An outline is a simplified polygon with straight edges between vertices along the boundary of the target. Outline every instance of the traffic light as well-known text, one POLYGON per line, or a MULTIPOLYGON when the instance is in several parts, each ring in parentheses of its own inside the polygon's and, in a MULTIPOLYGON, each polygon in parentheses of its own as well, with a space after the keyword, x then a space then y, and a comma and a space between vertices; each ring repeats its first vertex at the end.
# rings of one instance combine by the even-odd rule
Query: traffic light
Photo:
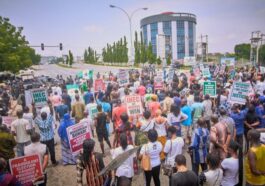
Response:
POLYGON ((63 48, 63 46, 61 42, 59 45, 60 50, 64 49, 63 48))
POLYGON ((44 45, 45 44, 41 43, 41 50, 44 50, 44 45))

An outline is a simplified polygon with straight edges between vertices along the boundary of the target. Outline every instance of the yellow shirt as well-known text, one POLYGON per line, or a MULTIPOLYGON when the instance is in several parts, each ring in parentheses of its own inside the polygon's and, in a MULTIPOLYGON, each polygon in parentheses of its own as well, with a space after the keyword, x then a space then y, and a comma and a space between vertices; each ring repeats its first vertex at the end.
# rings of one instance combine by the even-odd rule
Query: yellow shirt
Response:
MULTIPOLYGON (((257 176, 252 174, 251 171, 249 161, 247 156, 246 155, 245 162, 245 169, 246 181, 251 184, 256 185, 264 185, 265 183, 265 176, 263 175, 261 175, 257 176)), ((255 154, 256 158, 256 169, 260 171, 265 171, 265 144, 264 146, 263 144, 258 147, 253 147, 249 149, 255 154)))

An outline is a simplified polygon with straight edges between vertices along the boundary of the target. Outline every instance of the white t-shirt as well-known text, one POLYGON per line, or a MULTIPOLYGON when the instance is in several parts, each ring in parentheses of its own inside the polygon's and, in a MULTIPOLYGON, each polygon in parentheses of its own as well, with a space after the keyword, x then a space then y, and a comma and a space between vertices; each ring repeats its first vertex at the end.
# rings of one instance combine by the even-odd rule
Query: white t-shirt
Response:
POLYGON ((23 118, 29 121, 31 129, 36 128, 34 126, 33 113, 24 113, 23 116, 23 118))
POLYGON ((162 151, 163 147, 161 143, 157 141, 153 143, 152 142, 148 142, 147 144, 142 146, 140 153, 142 155, 146 153, 146 154, 150 156, 151 168, 152 166, 152 168, 157 166, 161 164, 160 159, 160 152, 162 151))
MULTIPOLYGON (((119 177, 124 176, 128 178, 132 178, 134 175, 133 162, 133 158, 137 156, 134 154, 132 155, 117 168, 116 172, 116 176, 119 177)), ((133 147, 132 145, 128 145, 126 149, 124 150, 123 151, 122 147, 119 147, 113 150, 112 155, 113 160, 115 158, 119 155, 131 149, 133 149, 133 147)))
POLYGON ((167 153, 166 162, 167 163, 171 165, 173 167, 175 163, 175 157, 180 154, 182 154, 182 149, 184 145, 184 140, 180 137, 178 137, 172 140, 167 140, 167 141, 164 148, 164 152, 167 153), (171 145, 172 143, 172 147, 171 145))
POLYGON ((231 158, 227 158, 222 161, 221 165, 224 170, 224 175, 222 181, 222 185, 227 186, 233 186, 237 184, 238 182, 238 176, 239 160, 232 157, 231 158))
POLYGON ((28 120, 21 118, 22 119, 17 119, 11 123, 11 131, 16 133, 16 142, 19 143, 24 143, 30 141, 30 136, 27 132, 27 130, 30 130, 31 128, 29 123, 28 120))
POLYGON ((222 169, 218 168, 219 169, 211 170, 210 170, 204 173, 206 178, 206 182, 203 183, 203 186, 217 186, 221 185, 221 182, 223 177, 223 173, 222 169))
POLYGON ((140 130, 140 131, 144 132, 148 132, 150 130, 154 128, 154 124, 152 120, 150 121, 147 120, 143 118, 140 118, 141 125, 140 130))
POLYGON ((167 116, 167 121, 169 125, 172 125, 172 123, 176 123, 181 121, 181 119, 182 117, 184 121, 185 120, 189 117, 187 115, 182 112, 181 111, 177 117, 172 113, 169 113, 167 116))
POLYGON ((90 103, 85 106, 85 111, 89 114, 89 118, 92 120, 93 120, 97 112, 96 113, 97 109, 97 104, 95 103, 90 103))
POLYGON ((167 135, 166 128, 166 122, 165 122, 161 124, 156 124, 154 120, 153 119, 154 124, 154 128, 157 132, 158 133, 158 137, 165 136, 167 135))

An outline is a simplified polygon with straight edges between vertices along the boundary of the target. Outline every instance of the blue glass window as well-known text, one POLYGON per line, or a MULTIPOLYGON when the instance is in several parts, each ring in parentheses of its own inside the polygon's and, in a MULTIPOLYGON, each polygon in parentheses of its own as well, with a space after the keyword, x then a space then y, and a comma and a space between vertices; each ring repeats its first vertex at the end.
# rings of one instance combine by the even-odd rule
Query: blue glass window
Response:
POLYGON ((177 53, 178 59, 183 59, 185 55, 185 32, 184 21, 180 20, 178 21, 177 22, 177 29, 176 27, 177 31, 177 53))
POLYGON ((143 41, 145 45, 148 45, 148 41, 147 32, 147 25, 144 25, 143 28, 143 41))
POLYGON ((188 33, 189 41, 188 39, 189 43, 189 56, 194 56, 194 41, 193 28, 193 24, 195 23, 191 22, 188 22, 188 33))
POLYGON ((158 24, 156 23, 152 23, 151 25, 150 23, 151 38, 152 49, 154 54, 155 54, 157 53, 156 48, 156 37, 158 33, 158 24))

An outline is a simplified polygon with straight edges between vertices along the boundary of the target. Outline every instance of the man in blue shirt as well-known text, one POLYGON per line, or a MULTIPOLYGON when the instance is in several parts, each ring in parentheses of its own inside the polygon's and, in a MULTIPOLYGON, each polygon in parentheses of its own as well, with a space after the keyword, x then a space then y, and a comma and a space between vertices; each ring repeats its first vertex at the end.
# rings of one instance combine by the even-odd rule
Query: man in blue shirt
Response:
POLYGON ((191 139, 192 129, 191 130, 192 120, 192 111, 191 107, 187 105, 187 99, 182 99, 181 103, 182 105, 181 112, 182 112, 188 116, 188 118, 182 122, 182 133, 183 133, 182 135, 186 144, 189 144, 191 139))
POLYGON ((85 94, 84 94, 83 98, 85 102, 85 105, 89 104, 91 99, 92 96, 93 98, 93 92, 92 94, 89 88, 85 94))
POLYGON ((56 118, 59 122, 60 121, 63 119, 64 115, 64 114, 69 113, 69 109, 67 105, 65 104, 65 100, 62 99, 62 103, 58 106, 57 105, 55 112, 56 110, 56 118))
POLYGON ((59 163, 56 161, 55 154, 54 138, 53 119, 53 110, 52 105, 49 101, 48 106, 49 104, 50 114, 46 114, 48 113, 43 111, 41 114, 41 116, 37 116, 36 109, 34 105, 33 106, 34 121, 37 126, 38 126, 40 133, 40 139, 41 143, 46 144, 48 148, 50 154, 51 160, 53 165, 55 166, 59 163))

